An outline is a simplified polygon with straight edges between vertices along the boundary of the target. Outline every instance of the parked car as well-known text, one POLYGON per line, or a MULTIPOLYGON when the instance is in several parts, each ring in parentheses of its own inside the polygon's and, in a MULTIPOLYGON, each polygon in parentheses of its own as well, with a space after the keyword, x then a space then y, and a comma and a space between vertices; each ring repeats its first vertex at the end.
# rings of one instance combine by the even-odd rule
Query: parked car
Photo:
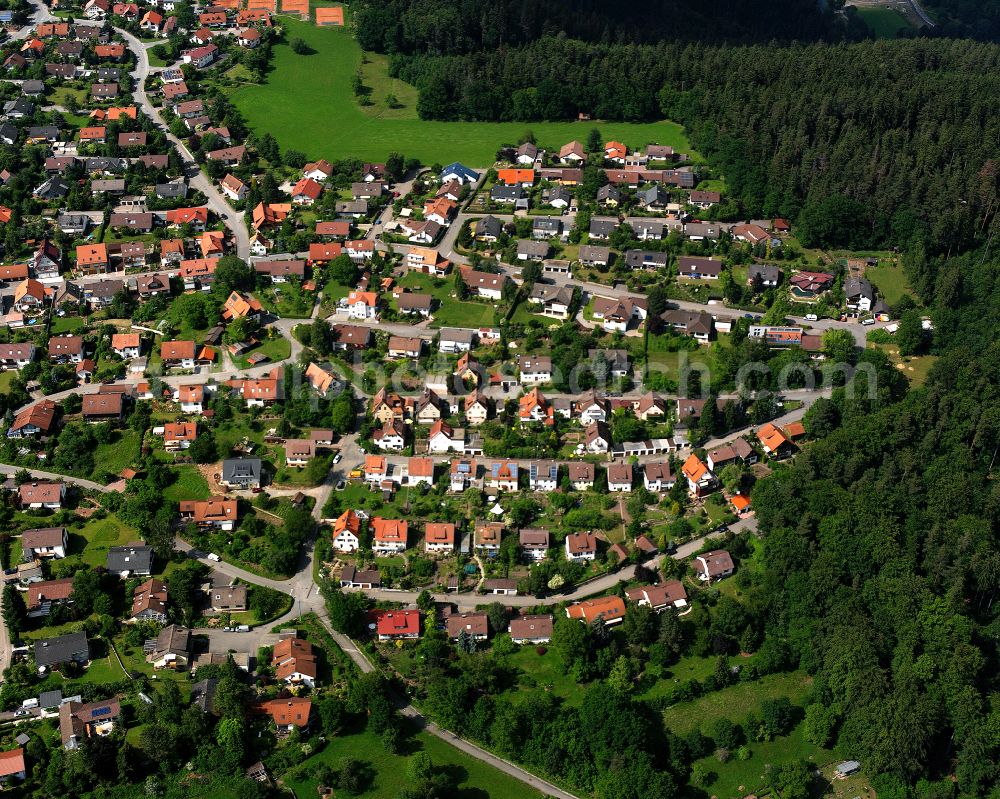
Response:
POLYGON ((818 315, 814 314, 806 314, 804 318, 805 318, 806 321, 818 321, 818 315))

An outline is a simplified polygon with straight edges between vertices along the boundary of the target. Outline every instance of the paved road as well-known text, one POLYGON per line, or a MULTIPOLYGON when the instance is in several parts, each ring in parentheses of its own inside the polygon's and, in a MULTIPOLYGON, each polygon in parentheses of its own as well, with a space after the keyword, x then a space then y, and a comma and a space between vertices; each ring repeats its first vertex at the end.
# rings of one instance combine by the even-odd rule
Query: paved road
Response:
MULTIPOLYGON (((136 68, 133 74, 136 84, 134 95, 136 102, 164 133, 180 154, 184 165, 184 171, 190 185, 202 192, 207 200, 207 206, 223 220, 233 239, 237 256, 245 260, 249 258, 249 235, 242 216, 231 208, 218 188, 203 173, 188 149, 178 138, 173 135, 147 96, 144 83, 151 71, 147 50, 157 43, 144 43, 127 31, 116 27, 116 32, 121 36, 136 58, 136 68)), ((35 9, 32 18, 32 27, 40 22, 62 21, 50 13, 47 7, 39 0, 29 0, 35 9)), ((31 26, 21 30, 15 38, 22 38, 30 32, 31 26)))
MULTIPOLYGON (((413 705, 400 697, 396 697, 398 710, 404 716, 426 731, 458 749, 539 791, 546 796, 558 799, 578 799, 578 797, 536 776, 522 768, 466 740, 459 737, 429 720, 413 705)), ((354 662, 363 673, 370 673, 375 668, 352 639, 332 629, 323 613, 319 618, 338 645, 354 662)))
MULTIPOLYGON (((38 479, 60 481, 87 489, 102 492, 109 491, 108 487, 96 482, 46 471, 30 469, 32 476, 38 479)), ((24 469, 24 467, 15 466, 4 464, 0 464, 0 474, 7 476, 13 476, 18 472, 24 469)))

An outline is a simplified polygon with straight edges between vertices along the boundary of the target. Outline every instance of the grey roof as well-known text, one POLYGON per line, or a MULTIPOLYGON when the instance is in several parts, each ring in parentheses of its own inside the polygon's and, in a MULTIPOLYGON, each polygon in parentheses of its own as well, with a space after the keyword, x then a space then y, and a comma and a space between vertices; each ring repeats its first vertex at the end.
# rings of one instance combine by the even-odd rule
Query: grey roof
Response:
POLYGON ((154 654, 182 654, 190 657, 191 649, 191 629, 179 625, 171 624, 162 628, 157 637, 154 654))
POLYGON ((153 553, 152 547, 141 545, 134 545, 130 546, 116 546, 109 549, 106 559, 106 566, 109 572, 118 573, 129 571, 136 573, 148 573, 152 571, 153 553))
POLYGON ((525 255, 529 257, 534 257, 543 258, 548 254, 550 247, 549 243, 544 241, 523 240, 519 240, 517 244, 517 253, 520 255, 525 255))
POLYGON ((529 300, 545 303, 548 302, 560 302, 568 306, 572 302, 573 294, 573 286, 567 285, 561 286, 539 283, 535 283, 529 295, 529 300))
POLYGON ((69 192, 69 185, 60 178, 54 177, 47 180, 43 183, 35 190, 34 194, 39 197, 44 198, 52 198, 63 197, 69 192))
POLYGON ((769 264, 752 264, 749 268, 749 277, 752 281, 758 274, 763 282, 776 282, 780 281, 782 273, 778 266, 769 264))
POLYGON ((64 232, 70 229, 81 229, 85 231, 89 227, 90 219, 88 215, 84 214, 70 213, 60 214, 57 218, 57 223, 64 232))
POLYGON ((35 104, 23 97, 18 97, 17 99, 5 102, 3 106, 3 111, 5 115, 12 116, 28 116, 34 113, 35 104))
POLYGON ((18 131, 16 127, 9 123, 0 124, 0 140, 11 143, 16 142, 18 137, 18 131))
POLYGON ((626 265, 633 269, 656 267, 666 266, 668 258, 667 253, 647 250, 632 249, 625 252, 625 259, 626 265))
POLYGON ((24 80, 21 85, 22 92, 25 94, 39 94, 44 92, 45 86, 44 82, 41 80, 24 80))
POLYGON ((536 217, 533 221, 532 227, 533 231, 554 232, 561 232, 562 228, 562 222, 559 218, 553 217, 546 217, 536 217))
POLYGON ((127 168, 127 163, 124 158, 102 157, 89 157, 84 160, 85 170, 90 173, 97 172, 124 173, 127 168))
POLYGON ((124 192, 126 186, 124 178, 112 178, 108 179, 96 179, 91 182, 91 188, 92 192, 124 192))
POLYGON ((214 713, 214 698, 218 682, 217 678, 207 678, 196 683, 192 686, 191 695, 191 700, 193 705, 195 705, 205 713, 214 713))
POLYGON ((524 189, 520 186, 504 186, 497 184, 492 187, 490 194, 492 200, 499 202, 513 203, 521 199, 524 195, 524 189))
POLYGON ((51 126, 35 126, 29 127, 27 132, 28 138, 42 138, 52 140, 58 139, 60 131, 58 127, 49 125, 51 126))
POLYGON ((618 220, 615 218, 592 218, 590 224, 589 232, 591 236, 597 235, 600 236, 608 236, 618 227, 618 220))
POLYGON ((606 184, 597 191, 597 200, 600 201, 614 200, 616 201, 620 200, 621 193, 617 186, 610 184, 606 184))
POLYGON ((179 198, 185 198, 187 195, 188 187, 186 183, 182 181, 160 184, 156 184, 154 190, 157 197, 168 199, 179 198))
POLYGON ((549 204, 551 204, 558 200, 564 200, 567 204, 571 202, 573 197, 572 193, 567 188, 560 186, 558 186, 547 193, 547 200, 549 204))
POLYGON ((98 68, 97 77, 98 82, 105 83, 118 82, 121 74, 119 68, 109 67, 98 68))
POLYGON ((89 646, 87 637, 85 632, 79 631, 52 638, 37 641, 34 645, 34 659, 37 667, 51 667, 74 660, 84 660, 89 659, 89 646))
POLYGON ((872 285, 867 279, 852 277, 848 277, 844 283, 844 293, 846 298, 862 297, 871 300, 875 298, 874 290, 872 285))
POLYGON ((495 237, 499 237, 503 232, 503 222, 492 215, 489 215, 477 221, 475 231, 477 236, 483 236, 487 235, 495 237))
POLYGON ((605 246, 591 245, 580 245, 579 250, 579 259, 582 261, 599 261, 607 262, 610 258, 611 251, 609 247, 605 246))
POLYGON ((656 184, 638 192, 638 199, 642 204, 647 205, 666 204, 669 200, 669 194, 658 184, 656 184))
POLYGON ((448 328, 442 328, 440 332, 440 341, 451 341, 471 344, 474 340, 474 331, 470 329, 448 328))
POLYGON ((628 223, 637 235, 650 235, 662 237, 665 229, 665 224, 662 220, 642 218, 629 218, 628 223))
POLYGON ((64 698, 61 690, 50 690, 48 691, 44 691, 39 694, 39 706, 42 708, 58 707, 64 698))
POLYGON ((262 470, 262 461, 258 458, 232 458, 223 461, 222 472, 222 482, 260 482, 262 470))

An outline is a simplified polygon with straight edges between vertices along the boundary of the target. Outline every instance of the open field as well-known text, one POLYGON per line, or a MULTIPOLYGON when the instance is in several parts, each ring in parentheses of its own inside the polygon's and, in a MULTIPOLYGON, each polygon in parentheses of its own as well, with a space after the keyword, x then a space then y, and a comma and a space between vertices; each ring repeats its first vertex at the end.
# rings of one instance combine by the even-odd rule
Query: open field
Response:
POLYGON ((453 297, 454 280, 451 276, 439 278, 417 272, 411 271, 398 282, 401 287, 429 293, 440 303, 433 313, 434 320, 430 327, 470 327, 489 326, 495 324, 494 305, 478 302, 463 302, 453 297))
POLYGON ((753 742, 748 746, 753 755, 748 760, 740 761, 734 756, 722 764, 713 754, 698 761, 713 776, 708 787, 711 793, 719 799, 739 799, 751 793, 762 795, 767 792, 768 784, 766 776, 768 766, 779 768, 784 765, 805 760, 816 766, 824 765, 833 757, 832 753, 808 742, 804 735, 804 727, 801 723, 790 735, 767 742, 753 742))
POLYGON ((882 349, 896 366, 908 379, 912 387, 918 388, 926 383, 931 368, 937 359, 936 355, 928 355, 905 357, 900 356, 898 347, 893 344, 869 344, 870 347, 882 349))
POLYGON ((872 32, 875 37, 881 39, 895 39, 899 30, 903 28, 909 28, 910 24, 904 16, 894 9, 881 7, 856 7, 858 14, 872 32))
POLYGON ((371 55, 363 71, 374 105, 364 109, 357 105, 350 82, 361 64, 362 52, 349 30, 321 28, 285 16, 280 21, 287 31, 286 42, 300 37, 316 52, 300 57, 285 43, 274 46, 273 65, 265 85, 242 87, 231 98, 255 131, 273 133, 283 149, 298 149, 311 158, 381 160, 395 150, 428 164, 459 160, 476 167, 492 164, 499 145, 516 142, 528 128, 542 146, 557 147, 573 139, 584 139, 591 128, 598 127, 605 139, 616 139, 636 148, 654 141, 690 153, 690 147, 679 125, 669 122, 641 124, 591 122, 525 123, 438 122, 418 120, 415 107, 415 90, 394 85, 378 56, 371 55), (405 107, 377 112, 388 92, 392 91, 405 107))
MULTIPOLYGON (((343 758, 357 758, 369 763, 376 775, 369 789, 357 795, 363 799, 392 799, 409 785, 406 766, 407 756, 387 753, 378 736, 368 730, 359 734, 331 737, 323 751, 305 760, 289 774, 283 775, 282 780, 291 787, 297 796, 315 796, 317 783, 311 772, 321 764, 337 765, 343 758)), ((421 750, 428 754, 436 767, 445 766, 455 770, 460 777, 461 792, 457 795, 466 799, 530 799, 541 796, 522 783, 490 766, 469 757, 430 734, 421 732, 409 737, 403 747, 407 755, 421 750)))
POLYGON ((904 295, 908 295, 916 301, 916 298, 901 266, 880 265, 866 269, 865 276, 879 291, 890 306, 894 306, 901 300, 904 295))
POLYGON ((765 699, 787 698, 794 704, 799 704, 810 689, 812 679, 802 672, 766 675, 758 681, 739 683, 688 702, 682 702, 665 710, 663 716, 665 727, 678 735, 683 735, 695 729, 705 730, 715 721, 721 718, 728 718, 734 722, 741 722, 749 712, 759 712, 760 704, 765 699))
POLYGON ((210 495, 210 490, 207 482, 197 467, 192 464, 182 464, 172 468, 177 477, 175 482, 165 488, 163 492, 164 498, 170 501, 177 501, 195 499, 207 499, 210 495))

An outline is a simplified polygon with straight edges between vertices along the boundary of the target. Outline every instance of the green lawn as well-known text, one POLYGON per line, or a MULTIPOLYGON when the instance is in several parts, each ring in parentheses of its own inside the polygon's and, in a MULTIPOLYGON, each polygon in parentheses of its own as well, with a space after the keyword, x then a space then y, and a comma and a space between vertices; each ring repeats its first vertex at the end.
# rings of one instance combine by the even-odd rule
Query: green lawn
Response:
POLYGON ((12 384, 18 373, 16 370, 8 370, 0 372, 0 394, 9 391, 12 384))
MULTIPOLYGON (((375 773, 375 780, 370 788, 357 796, 361 799, 394 799, 405 787, 410 787, 407 775, 407 756, 387 753, 378 735, 367 731, 357 734, 330 738, 323 751, 303 761, 289 773, 281 776, 283 780, 299 797, 316 796, 317 782, 311 771, 323 763, 335 766, 344 758, 358 758, 370 764, 375 773)), ((447 766, 455 769, 460 776, 461 796, 470 799, 532 799, 540 795, 521 782, 469 756, 430 734, 421 732, 410 737, 405 748, 410 753, 421 751, 427 752, 435 766, 447 766)))
POLYGON ((876 38, 883 39, 895 39, 900 28, 910 28, 910 24, 904 16, 894 9, 886 8, 866 8, 856 7, 856 12, 866 24, 876 38))
POLYGON ((283 318, 305 319, 310 317, 315 297, 313 292, 304 291, 299 284, 292 283, 275 284, 271 289, 257 293, 258 298, 269 313, 275 314, 283 318))
POLYGON ((84 325, 83 317, 73 316, 56 317, 51 324, 51 334, 56 334, 74 332, 80 330, 84 325))
POLYGON ((683 735, 695 729, 705 730, 715 721, 721 718, 728 718, 735 722, 742 722, 749 712, 758 712, 762 701, 766 699, 788 698, 793 704, 800 703, 811 687, 811 678, 803 672, 768 675, 757 681, 736 684, 722 690, 713 692, 688 702, 681 702, 664 711, 663 716, 665 727, 678 735, 683 735))
POLYGON ((832 753, 809 743, 805 738, 801 723, 790 735, 767 742, 749 744, 752 755, 749 760, 741 761, 734 756, 725 763, 720 763, 714 754, 695 762, 701 763, 709 774, 714 775, 708 787, 709 792, 720 799, 739 799, 749 794, 763 795, 767 793, 766 767, 770 765, 779 768, 784 765, 805 760, 817 766, 823 765, 831 759, 832 753))
POLYGON ((905 357, 900 356, 898 347, 893 344, 880 345, 876 344, 871 344, 867 346, 882 349, 896 366, 907 378, 913 387, 920 387, 927 381, 930 370, 938 356, 932 355, 905 357))
POLYGON ((78 555, 83 562, 93 566, 105 566, 107 552, 110 547, 123 545, 140 540, 141 536, 136 530, 125 525, 112 515, 101 519, 92 519, 79 529, 69 529, 69 556, 78 555))
POLYGON ((141 440, 141 434, 137 431, 126 429, 115 433, 112 441, 106 444, 99 444, 95 453, 95 470, 118 475, 123 469, 133 466, 140 454, 141 440))
POLYGON ((868 268, 865 272, 865 276, 880 292, 890 306, 895 306, 903 296, 908 294, 911 298, 916 299, 908 281, 901 266, 879 265, 878 267, 868 268))
POLYGON ((195 465, 187 464, 181 464, 173 468, 177 480, 162 491, 164 498, 170 501, 177 501, 193 499, 207 499, 211 493, 207 482, 195 465))
POLYGON ((435 320, 431 323, 431 327, 469 327, 490 326, 495 323, 494 306, 484 303, 459 301, 452 296, 454 283, 452 277, 438 278, 418 272, 411 271, 399 281, 399 286, 418 292, 430 293, 439 303, 433 314, 435 320))
POLYGON ((534 646, 522 646, 515 654, 509 657, 509 664, 521 671, 517 684, 521 690, 517 696, 524 696, 528 702, 534 690, 549 692, 565 700, 569 705, 578 706, 582 700, 584 691, 580 685, 575 682, 572 676, 564 673, 558 657, 552 650, 546 651, 544 655, 539 655, 534 646))
POLYGON ((268 356, 270 364, 285 360, 290 356, 291 348, 290 342, 282 336, 267 339, 259 346, 240 356, 235 356, 231 359, 238 369, 247 369, 252 367, 248 360, 248 355, 261 354, 268 356))
MULTIPOLYGON (((542 123, 489 123, 423 121, 417 118, 412 89, 394 91, 405 107, 386 114, 378 114, 378 105, 368 108, 377 114, 373 116, 356 104, 351 83, 361 61, 362 51, 348 30, 321 27, 288 18, 281 20, 287 34, 284 41, 273 48, 273 66, 264 85, 241 87, 230 96, 254 131, 274 134, 283 149, 299 149, 311 158, 384 160, 389 152, 398 151, 427 163, 461 161, 477 168, 492 164, 499 144, 516 142, 529 127, 541 145, 554 149, 573 139, 584 139, 592 127, 599 127, 604 138, 619 140, 635 148, 654 141, 687 152, 691 150, 681 127, 671 121, 645 124, 574 122, 542 123), (296 55, 287 42, 301 37, 315 52, 309 55, 296 55)), ((367 68, 374 104, 383 103, 390 84, 375 76, 377 63, 367 68)))

